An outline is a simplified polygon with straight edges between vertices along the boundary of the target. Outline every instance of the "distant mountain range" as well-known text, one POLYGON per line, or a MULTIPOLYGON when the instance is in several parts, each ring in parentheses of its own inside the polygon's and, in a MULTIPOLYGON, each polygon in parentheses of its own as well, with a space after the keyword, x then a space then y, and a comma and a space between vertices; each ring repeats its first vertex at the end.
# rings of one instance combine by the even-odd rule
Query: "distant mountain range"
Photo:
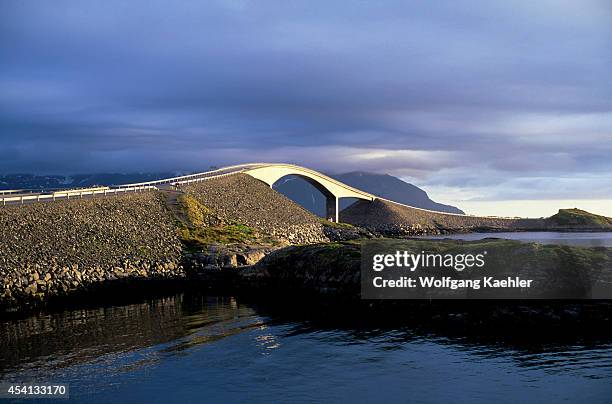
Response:
MULTIPOLYGON (((464 214, 464 212, 456 207, 435 202, 430 199, 425 191, 396 177, 385 174, 378 174, 358 171, 335 175, 330 175, 334 178, 351 186, 384 198, 416 207, 443 212, 464 214)), ((274 185, 275 189, 314 213, 321 216, 325 214, 325 201, 323 196, 310 184, 295 177, 287 177, 274 185)), ((355 201, 341 199, 340 204, 341 210, 355 201)))
POLYGON ((88 174, 81 174, 69 176, 51 175, 43 176, 27 174, 13 174, 0 176, 0 189, 49 189, 58 188, 89 187, 97 185, 117 185, 131 183, 148 181, 180 175, 183 173, 165 172, 158 173, 138 173, 126 174, 110 173, 88 174))
MULTIPOLYGON (((44 189, 88 187, 98 185, 115 185, 147 181, 187 174, 186 172, 160 172, 158 173, 137 173, 125 174, 113 173, 81 174, 69 176, 50 175, 44 176, 25 174, 15 174, 0 176, 0 189, 44 189)), ((453 206, 441 204, 431 200, 425 191, 413 185, 392 176, 363 172, 351 172, 332 176, 340 181, 357 188, 394 201, 417 207, 444 212, 455 213, 464 213, 459 209, 453 206)), ((325 199, 312 185, 298 178, 290 176, 275 184, 274 188, 296 202, 317 215, 324 216, 325 212, 325 199)), ((340 203, 341 210, 355 201, 343 199, 340 203)))

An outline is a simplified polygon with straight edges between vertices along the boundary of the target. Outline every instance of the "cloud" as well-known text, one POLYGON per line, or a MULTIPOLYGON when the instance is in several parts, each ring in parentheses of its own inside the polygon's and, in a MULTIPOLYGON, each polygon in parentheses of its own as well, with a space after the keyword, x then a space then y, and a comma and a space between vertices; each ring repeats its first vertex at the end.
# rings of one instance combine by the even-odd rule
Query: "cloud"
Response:
POLYGON ((354 3, 348 8, 345 2, 197 1, 172 2, 168 0, 90 2, 69 0, 42 3, 31 0, 5 0, 0 9, 0 172, 61 172, 194 170, 252 160, 289 161, 331 171, 366 170, 396 174, 427 187, 481 199, 534 197, 547 199, 567 194, 563 187, 583 185, 580 192, 603 196, 610 190, 607 180, 612 169, 612 82, 608 79, 612 58, 608 45, 612 39, 611 8, 606 1, 518 1, 495 3, 486 1, 426 2, 387 1, 354 3), (552 185, 542 186, 542 177, 552 185))

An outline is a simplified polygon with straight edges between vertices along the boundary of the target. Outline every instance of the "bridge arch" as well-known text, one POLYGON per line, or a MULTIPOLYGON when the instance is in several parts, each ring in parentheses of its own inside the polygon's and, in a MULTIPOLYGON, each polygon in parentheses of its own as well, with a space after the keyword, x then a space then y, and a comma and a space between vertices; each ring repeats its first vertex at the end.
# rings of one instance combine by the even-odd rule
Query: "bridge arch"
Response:
POLYGON ((310 183, 324 195, 326 199, 326 217, 331 220, 337 222, 339 221, 339 213, 338 200, 341 198, 354 198, 372 201, 375 199, 374 195, 365 192, 354 188, 316 171, 295 165, 285 164, 271 164, 262 166, 250 168, 242 172, 265 183, 271 187, 279 180, 287 176, 296 176, 310 183))

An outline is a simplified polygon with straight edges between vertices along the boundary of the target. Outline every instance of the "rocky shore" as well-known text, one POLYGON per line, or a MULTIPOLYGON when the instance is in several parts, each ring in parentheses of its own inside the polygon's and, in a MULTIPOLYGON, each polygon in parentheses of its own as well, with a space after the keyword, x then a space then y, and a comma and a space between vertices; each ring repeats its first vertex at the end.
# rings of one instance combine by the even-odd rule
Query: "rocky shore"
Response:
MULTIPOLYGON (((562 211, 546 220, 482 218, 434 213, 410 208, 380 200, 364 205, 359 201, 341 213, 341 219, 350 223, 331 223, 315 216, 261 182, 243 174, 237 174, 185 186, 181 189, 5 207, 0 208, 0 311, 40 306, 54 299, 73 295, 77 292, 82 296, 101 285, 157 280, 201 281, 205 288, 222 283, 258 291, 275 284, 278 289, 308 291, 315 294, 350 298, 355 296, 359 277, 360 241, 384 236, 402 238, 409 236, 463 231, 525 229, 535 226, 551 229, 612 229, 612 219, 573 209, 562 211)), ((523 254, 525 265, 529 266, 536 250, 523 254)), ((570 255, 570 262, 584 263, 580 255, 570 255)), ((516 245, 512 249, 520 252, 525 249, 516 245)))
POLYGON ((30 306, 102 283, 122 279, 182 278, 186 275, 180 264, 182 248, 173 219, 159 194, 151 192, 92 199, 74 200, 7 207, 0 209, 0 307, 5 309, 13 307, 30 306))
POLYGON ((369 232, 349 225, 335 224, 320 219, 259 181, 244 175, 236 175, 186 186, 182 191, 149 192, 90 199, 79 199, 0 208, 0 311, 34 307, 77 293, 81 296, 103 285, 164 279, 171 280, 213 280, 259 261, 262 257, 282 246, 371 237, 369 232))
MULTIPOLYGON (((479 273, 501 279, 508 276, 537 280, 532 288, 523 290, 523 298, 556 298, 562 296, 576 299, 612 296, 612 248, 597 247, 591 248, 540 244, 498 239, 488 239, 470 242, 458 240, 399 240, 385 239, 376 241, 376 251, 406 251, 416 254, 427 252, 452 255, 481 254, 486 251, 486 265, 476 271, 455 271, 451 268, 450 274, 455 279, 469 279, 479 273)), ((357 301, 362 300, 361 285, 362 241, 341 242, 287 247, 273 252, 254 265, 239 272, 240 283, 247 289, 261 289, 281 292, 290 295, 302 294, 323 297, 333 297, 357 301)), ((498 298, 515 293, 504 289, 488 290, 484 287, 476 290, 470 290, 467 296, 473 298, 498 298)), ((450 270, 440 267, 433 267, 423 271, 427 275, 450 270)), ((466 298, 465 290, 457 291, 450 290, 448 294, 466 298)), ((416 275, 407 270, 403 274, 416 275)), ((410 300, 403 303, 410 306, 410 300)))

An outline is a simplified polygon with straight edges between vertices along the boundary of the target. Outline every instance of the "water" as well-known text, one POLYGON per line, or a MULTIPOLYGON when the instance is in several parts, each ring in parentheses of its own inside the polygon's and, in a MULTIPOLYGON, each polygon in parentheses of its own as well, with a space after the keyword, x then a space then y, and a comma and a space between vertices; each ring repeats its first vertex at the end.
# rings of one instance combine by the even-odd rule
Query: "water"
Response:
POLYGON ((229 297, 210 297, 198 294, 180 293, 172 296, 152 298, 131 304, 70 310, 1 322, 0 381, 51 381, 69 383, 72 401, 92 403, 128 402, 445 402, 577 402, 602 403, 612 401, 612 341, 602 329, 601 338, 589 338, 561 330, 550 335, 564 335, 562 339, 534 334, 518 341, 510 335, 476 335, 456 330, 452 332, 405 323, 385 324, 348 320, 334 314, 325 321, 308 314, 272 311, 229 297))
POLYGON ((495 233, 470 233, 435 236, 424 236, 421 238, 434 239, 443 239, 480 240, 486 238, 499 238, 546 244, 558 244, 578 246, 593 247, 601 246, 606 247, 612 247, 612 232, 499 232, 495 233))

